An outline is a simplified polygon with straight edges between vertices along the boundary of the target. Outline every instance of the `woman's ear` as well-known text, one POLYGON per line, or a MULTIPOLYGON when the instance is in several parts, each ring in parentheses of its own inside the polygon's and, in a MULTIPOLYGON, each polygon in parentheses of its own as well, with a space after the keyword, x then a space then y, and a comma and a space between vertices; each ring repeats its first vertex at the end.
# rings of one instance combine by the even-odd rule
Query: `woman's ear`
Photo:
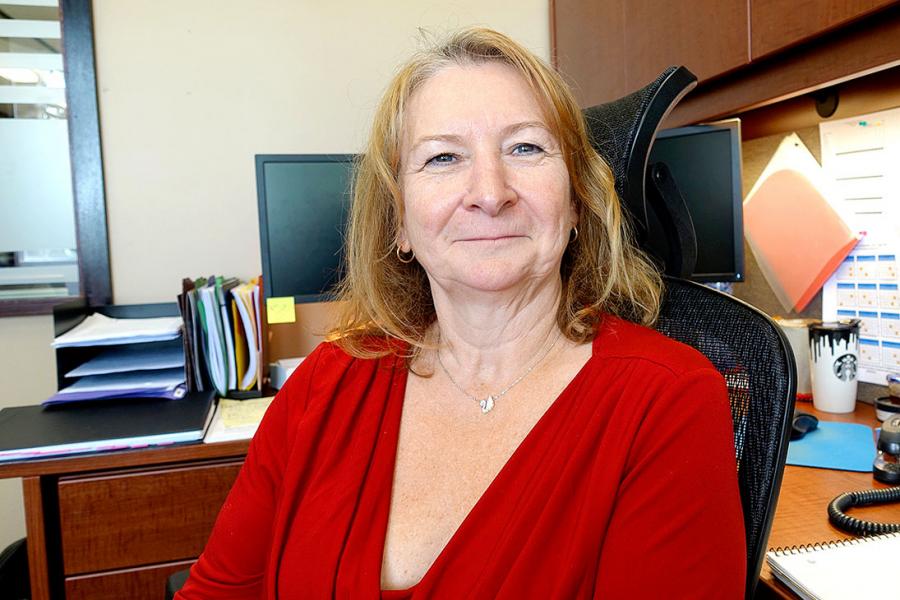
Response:
POLYGON ((578 225, 579 217, 579 209, 580 203, 575 191, 574 186, 572 186, 570 181, 569 210, 571 219, 571 223, 573 227, 578 225))
POLYGON ((407 254, 411 249, 404 223, 402 198, 395 198, 394 206, 394 213, 393 217, 396 221, 395 245, 403 252, 407 254))
POLYGON ((398 229, 395 242, 399 248, 401 252, 407 253, 411 251, 411 245, 406 235, 405 229, 401 225, 398 229))

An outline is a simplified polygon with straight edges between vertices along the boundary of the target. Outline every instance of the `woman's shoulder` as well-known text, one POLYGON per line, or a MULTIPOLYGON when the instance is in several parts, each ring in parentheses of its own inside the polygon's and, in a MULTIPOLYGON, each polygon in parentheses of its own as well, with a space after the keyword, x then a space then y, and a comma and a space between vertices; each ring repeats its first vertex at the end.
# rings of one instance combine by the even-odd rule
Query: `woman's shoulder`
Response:
POLYGON ((654 365, 661 369, 669 371, 674 375, 680 375, 694 370, 715 368, 705 355, 689 345, 679 342, 649 327, 634 323, 612 315, 604 315, 593 343, 593 357, 609 359, 626 359, 646 362, 648 367, 654 365))
POLYGON ((386 359, 403 358, 410 347, 407 343, 392 337, 372 335, 367 335, 346 344, 340 339, 326 339, 318 344, 303 362, 319 363, 343 365, 359 361, 363 364, 370 362, 377 362, 386 359))
POLYGON ((326 341, 319 344, 299 365, 278 392, 270 410, 280 411, 287 422, 293 424, 288 429, 294 429, 296 424, 310 415, 330 414, 338 421, 343 413, 353 414, 357 406, 366 401, 376 405, 379 397, 386 401, 393 383, 398 379, 398 366, 402 366, 402 360, 393 355, 371 358, 353 356, 333 341, 326 341))
POLYGON ((285 389, 293 395, 302 390, 307 394, 312 390, 321 391, 325 389, 338 387, 349 383, 360 376, 364 378, 370 373, 387 370, 392 371, 403 361, 402 350, 395 341, 379 338, 371 338, 365 346, 368 356, 358 356, 351 353, 337 341, 323 341, 303 360, 285 384, 285 389))

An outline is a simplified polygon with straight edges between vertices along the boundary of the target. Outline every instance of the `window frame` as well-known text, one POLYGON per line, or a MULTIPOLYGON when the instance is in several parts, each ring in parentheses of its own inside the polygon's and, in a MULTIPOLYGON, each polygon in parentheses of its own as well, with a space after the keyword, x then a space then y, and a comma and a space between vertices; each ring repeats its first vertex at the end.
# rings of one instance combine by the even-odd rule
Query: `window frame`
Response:
MULTIPOLYGON (((92 0, 59 0, 59 6, 62 35, 63 62, 66 84, 67 116, 72 177, 80 292, 78 298, 84 298, 90 307, 112 303, 112 296, 105 196, 95 65, 92 7, 92 0)), ((51 314, 55 305, 73 300, 74 296, 0 300, 0 317, 12 316, 51 314)))

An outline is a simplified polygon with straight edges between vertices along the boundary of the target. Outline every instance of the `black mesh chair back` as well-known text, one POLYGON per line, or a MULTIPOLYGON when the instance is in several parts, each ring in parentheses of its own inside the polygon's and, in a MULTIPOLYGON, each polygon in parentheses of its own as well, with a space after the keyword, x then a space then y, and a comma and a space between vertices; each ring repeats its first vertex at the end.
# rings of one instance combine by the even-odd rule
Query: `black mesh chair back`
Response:
POLYGON ((633 228, 639 239, 646 234, 648 227, 646 183, 647 166, 653 141, 663 120, 682 97, 697 85, 697 78, 686 67, 669 67, 650 84, 618 100, 590 107, 583 111, 591 144, 606 161, 614 175, 617 194, 630 215, 633 228))
MULTIPOLYGON (((723 375, 727 384, 734 428, 736 465, 744 514, 747 548, 746 598, 753 598, 773 517, 785 461, 796 386, 796 370, 793 355, 782 332, 767 315, 740 300, 684 279, 665 277, 666 287, 657 329, 669 337, 693 347, 703 353, 723 375)), ((640 243, 646 230, 648 201, 647 166, 652 144, 661 122, 674 106, 696 83, 696 79, 685 67, 670 67, 648 86, 619 100, 586 109, 584 113, 594 147, 610 166, 616 178, 616 188, 627 211, 640 243)), ((690 273, 693 265, 680 264, 676 271, 690 273)), ((653 205, 656 210, 666 210, 667 203, 653 205)))
POLYGON ((793 355, 779 327, 764 313, 744 302, 696 283, 667 277, 665 295, 656 329, 670 337, 693 347, 705 355, 725 378, 731 407, 740 493, 743 508, 748 559, 746 598, 753 598, 777 501, 787 450, 796 389, 796 373, 793 355))

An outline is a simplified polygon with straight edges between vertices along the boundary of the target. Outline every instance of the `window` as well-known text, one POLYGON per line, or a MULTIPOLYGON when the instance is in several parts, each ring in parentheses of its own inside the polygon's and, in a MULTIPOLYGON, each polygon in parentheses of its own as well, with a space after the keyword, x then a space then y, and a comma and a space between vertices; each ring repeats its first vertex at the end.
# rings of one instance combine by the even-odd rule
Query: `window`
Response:
POLYGON ((45 313, 60 300, 83 295, 91 305, 110 302, 109 263, 93 55, 93 39, 90 0, 18 0, 0 0, 0 181, 0 269, 0 315, 45 313))

